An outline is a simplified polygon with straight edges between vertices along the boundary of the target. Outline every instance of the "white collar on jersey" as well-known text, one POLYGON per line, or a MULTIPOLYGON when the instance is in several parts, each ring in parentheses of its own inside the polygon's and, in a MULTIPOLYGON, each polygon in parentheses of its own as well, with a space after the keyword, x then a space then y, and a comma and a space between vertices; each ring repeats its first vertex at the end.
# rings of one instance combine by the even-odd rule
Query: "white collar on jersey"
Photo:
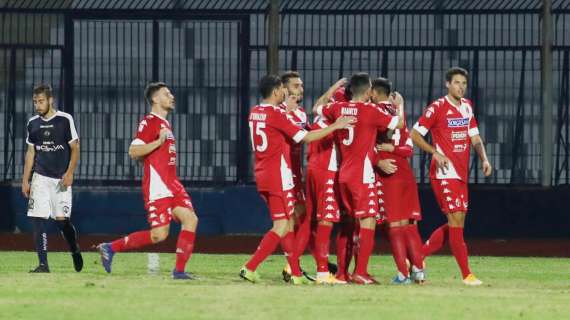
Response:
POLYGON ((276 106, 268 103, 261 103, 257 106, 263 107, 267 107, 269 106, 274 107, 276 106))
POLYGON ((460 108, 462 104, 461 100, 460 99, 459 105, 454 104, 453 101, 452 102, 446 94, 445 98, 450 104, 458 109, 460 108))
POLYGON ((56 117, 59 113, 59 111, 57 110, 55 110, 55 113, 50 117, 46 119, 40 116, 40 120, 41 119, 46 122, 50 121, 51 120, 56 117))

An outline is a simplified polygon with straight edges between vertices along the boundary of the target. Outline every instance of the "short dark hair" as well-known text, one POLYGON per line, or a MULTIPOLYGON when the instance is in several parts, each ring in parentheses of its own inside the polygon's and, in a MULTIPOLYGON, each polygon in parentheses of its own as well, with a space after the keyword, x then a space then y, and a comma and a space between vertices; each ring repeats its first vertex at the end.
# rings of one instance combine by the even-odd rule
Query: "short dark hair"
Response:
POLYGON ((276 75, 265 75, 260 79, 259 84, 259 91, 263 99, 269 98, 274 90, 282 85, 283 83, 280 77, 276 75))
POLYGON ((349 83, 350 91, 352 95, 353 96, 357 96, 364 93, 367 89, 369 89, 371 85, 370 80, 370 76, 366 73, 360 72, 362 73, 357 73, 353 75, 352 76, 349 83))
POLYGON ((48 98, 54 97, 53 96, 53 92, 52 88, 49 84, 41 83, 40 83, 33 88, 33 95, 36 95, 43 94, 48 98))
POLYGON ((146 87, 144 92, 144 96, 146 100, 149 105, 152 105, 152 98, 154 94, 162 88, 167 87, 167 85, 163 82, 150 82, 146 87))
POLYGON ((385 95, 389 95, 392 91, 392 82, 386 78, 381 77, 374 79, 372 82, 372 89, 380 93, 384 93, 385 95))
POLYGON ((469 79, 469 75, 467 70, 463 68, 459 67, 451 67, 446 73, 446 81, 450 83, 454 75, 460 75, 464 76, 467 80, 469 79))
POLYGON ((289 81, 290 79, 295 78, 301 78, 301 76, 299 72, 295 71, 288 71, 284 73, 280 76, 282 82, 285 86, 289 81))

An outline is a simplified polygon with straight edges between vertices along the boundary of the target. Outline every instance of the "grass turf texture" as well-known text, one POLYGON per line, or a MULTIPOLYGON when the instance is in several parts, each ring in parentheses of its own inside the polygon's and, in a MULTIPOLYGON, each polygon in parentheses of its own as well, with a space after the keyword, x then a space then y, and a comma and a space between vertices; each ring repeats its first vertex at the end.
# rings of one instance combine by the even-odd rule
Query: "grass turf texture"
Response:
MULTIPOLYGON (((570 313, 570 280, 568 259, 471 257, 471 267, 485 283, 480 287, 467 287, 462 284, 453 256, 434 256, 427 260, 429 282, 423 286, 416 285, 403 287, 389 284, 395 273, 394 264, 390 256, 372 257, 370 271, 382 284, 378 286, 294 286, 283 284, 280 274, 286 260, 281 256, 271 256, 258 270, 263 281, 258 284, 246 283, 237 276, 248 255, 193 255, 188 269, 201 277, 200 281, 174 281, 170 279, 170 272, 174 264, 174 254, 160 254, 160 275, 147 274, 147 255, 143 253, 122 253, 116 255, 111 276, 103 271, 96 253, 84 253, 85 267, 81 273, 74 273, 70 256, 65 253, 49 253, 51 274, 27 274, 37 263, 34 252, 0 252, 0 319, 7 319, 275 319, 542 319, 566 319, 570 313)), ((307 270, 315 270, 311 257, 305 256, 302 263, 307 270)))

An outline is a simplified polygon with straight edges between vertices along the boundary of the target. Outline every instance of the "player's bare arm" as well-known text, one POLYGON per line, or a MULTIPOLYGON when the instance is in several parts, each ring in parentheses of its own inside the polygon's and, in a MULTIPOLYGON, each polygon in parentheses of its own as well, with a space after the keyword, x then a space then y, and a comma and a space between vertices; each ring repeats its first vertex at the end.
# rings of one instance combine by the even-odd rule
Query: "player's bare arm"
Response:
POLYGON ((395 92, 391 93, 389 98, 390 102, 396 106, 397 106, 397 115, 399 120, 396 126, 397 129, 400 129, 404 127, 404 100, 401 94, 400 93, 395 91, 395 92))
POLYGON ((69 143, 70 147, 70 161, 67 169, 63 176, 61 181, 62 185, 66 187, 70 187, 73 183, 73 176, 79 159, 80 151, 79 144, 79 140, 75 140, 69 143))
POLYGON ((160 133, 159 138, 147 144, 132 144, 129 148, 129 156, 134 160, 139 160, 143 158, 161 146, 166 140, 169 130, 165 129, 161 129, 160 133))
POLYGON ((482 169, 485 176, 487 177, 491 175, 493 169, 487 157, 486 151, 481 137, 479 136, 481 135, 476 135, 472 137, 471 136, 471 140, 473 147, 477 153, 481 161, 482 165, 482 169))
POLYGON ((317 114, 317 107, 322 106, 328 103, 329 100, 336 90, 343 86, 347 83, 347 79, 345 78, 341 78, 328 89, 315 103, 312 109, 313 110, 313 114, 317 114))
POLYGON ((433 158, 436 162, 437 168, 441 170, 448 170, 450 160, 445 156, 438 152, 432 145, 427 142, 424 138, 416 129, 412 129, 411 136, 413 143, 419 147, 422 150, 428 153, 432 154, 433 158))
POLYGON ((35 155, 35 150, 33 145, 28 145, 28 146, 25 157, 25 162, 23 175, 22 182, 22 192, 24 196, 24 197, 28 198, 29 197, 30 189, 30 183, 29 183, 32 171, 35 155))
POLYGON ((339 129, 343 129, 349 127, 356 122, 356 118, 351 116, 341 116, 331 125, 325 128, 320 129, 311 131, 306 134, 302 141, 305 143, 309 143, 313 141, 319 140, 327 136, 334 131, 339 129))

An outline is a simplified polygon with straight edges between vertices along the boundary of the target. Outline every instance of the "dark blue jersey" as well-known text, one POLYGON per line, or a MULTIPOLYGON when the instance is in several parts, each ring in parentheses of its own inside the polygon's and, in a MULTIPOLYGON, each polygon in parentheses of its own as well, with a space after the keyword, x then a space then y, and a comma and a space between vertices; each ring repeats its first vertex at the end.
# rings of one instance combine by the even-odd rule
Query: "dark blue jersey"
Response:
POLYGON ((27 137, 26 141, 29 145, 33 145, 35 150, 34 168, 34 172, 44 176, 60 179, 66 171, 69 164, 71 151, 69 143, 78 139, 78 136, 73 119, 71 115, 58 110, 53 116, 48 119, 44 119, 39 116, 35 116, 29 119, 27 126, 27 137))

